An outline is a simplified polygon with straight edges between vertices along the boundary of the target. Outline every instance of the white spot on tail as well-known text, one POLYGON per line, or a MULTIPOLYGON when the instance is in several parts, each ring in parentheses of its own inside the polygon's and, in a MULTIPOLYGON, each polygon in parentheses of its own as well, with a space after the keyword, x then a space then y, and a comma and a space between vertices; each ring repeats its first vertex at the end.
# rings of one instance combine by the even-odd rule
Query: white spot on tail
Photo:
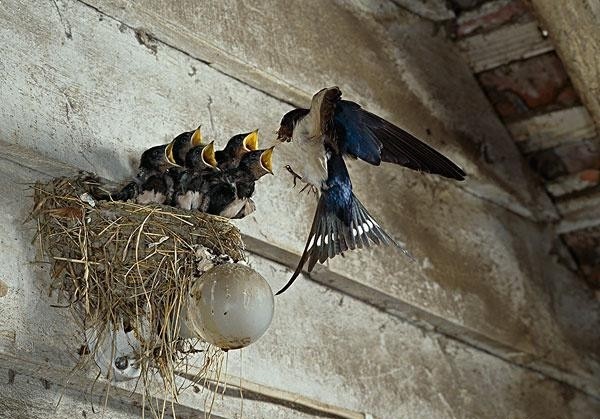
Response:
POLYGON ((321 236, 319 236, 316 243, 317 247, 321 246, 321 240, 322 240, 321 236))
POLYGON ((311 236, 308 245, 307 249, 308 247, 309 251, 313 246, 314 244, 314 240, 315 236, 311 236))

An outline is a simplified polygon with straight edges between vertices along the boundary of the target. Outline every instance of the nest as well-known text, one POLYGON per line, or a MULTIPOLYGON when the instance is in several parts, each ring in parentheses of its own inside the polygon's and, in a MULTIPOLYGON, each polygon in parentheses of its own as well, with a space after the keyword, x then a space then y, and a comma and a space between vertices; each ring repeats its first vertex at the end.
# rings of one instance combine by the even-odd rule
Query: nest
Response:
MULTIPOLYGON (((31 215, 38 223, 37 241, 43 253, 52 264, 50 288, 64 298, 85 330, 93 329, 98 335, 121 325, 134 332, 141 345, 139 356, 142 380, 158 371, 163 380, 165 390, 176 398, 179 391, 175 382, 175 372, 194 350, 179 337, 181 308, 185 306, 191 285, 203 273, 198 264, 198 250, 207 248, 214 254, 238 261, 244 258, 242 241, 238 230, 225 218, 158 205, 148 206, 125 202, 96 201, 92 198, 104 187, 97 177, 85 173, 71 178, 57 178, 47 183, 37 183, 34 187, 34 208, 31 215)), ((201 371, 207 371, 210 361, 219 350, 204 343, 205 359, 201 371)))

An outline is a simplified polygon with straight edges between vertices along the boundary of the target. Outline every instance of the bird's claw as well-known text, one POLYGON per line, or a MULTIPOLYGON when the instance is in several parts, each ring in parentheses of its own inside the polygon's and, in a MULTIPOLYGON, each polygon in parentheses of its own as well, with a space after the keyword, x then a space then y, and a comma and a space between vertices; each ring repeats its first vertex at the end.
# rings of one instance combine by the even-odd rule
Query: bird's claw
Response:
POLYGON ((308 193, 313 193, 316 195, 318 192, 317 188, 314 185, 310 184, 307 183, 300 191, 299 193, 301 193, 308 189, 308 193))
POLYGON ((293 177, 293 187, 296 187, 297 183, 297 180, 302 180, 302 177, 296 173, 294 171, 291 167, 290 165, 286 165, 285 168, 293 177))

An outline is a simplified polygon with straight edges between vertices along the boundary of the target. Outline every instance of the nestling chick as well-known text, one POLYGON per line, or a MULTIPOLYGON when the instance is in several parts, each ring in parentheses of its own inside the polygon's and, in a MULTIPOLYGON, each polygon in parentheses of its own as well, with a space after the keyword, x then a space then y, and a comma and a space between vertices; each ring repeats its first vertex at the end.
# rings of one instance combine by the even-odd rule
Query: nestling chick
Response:
POLYGON ((137 204, 146 205, 151 203, 162 204, 170 204, 174 193, 174 188, 175 184, 172 173, 168 170, 163 173, 153 175, 146 180, 141 186, 138 194, 135 200, 137 204))
POLYGON ((255 182, 263 176, 272 172, 272 161, 273 147, 267 149, 247 152, 242 158, 237 168, 228 170, 213 176, 209 179, 208 202, 205 211, 209 213, 229 218, 242 218, 248 215, 256 209, 254 203, 251 199, 255 189, 255 182))
POLYGON ((164 144, 149 148, 143 152, 140 158, 139 169, 135 178, 120 190, 107 196, 97 197, 99 199, 110 199, 120 201, 136 200, 142 186, 152 178, 156 176, 160 177, 170 168, 175 167, 169 157, 171 144, 164 144))
POLYGON ((203 146, 200 126, 195 130, 182 133, 175 137, 170 144, 171 148, 167 151, 167 156, 171 162, 180 166, 184 166, 187 154, 192 147, 203 146))
POLYGON ((214 142, 212 142, 207 145, 194 147, 188 151, 185 161, 186 170, 179 178, 175 200, 175 205, 180 208, 190 210, 202 208, 209 185, 206 178, 210 175, 219 171, 215 157, 214 142))
POLYGON ((247 153, 258 149, 258 129, 249 133, 243 134, 238 134, 232 137, 228 142, 225 148, 216 152, 216 159, 218 163, 218 167, 222 170, 232 169, 238 166, 243 156, 247 153))

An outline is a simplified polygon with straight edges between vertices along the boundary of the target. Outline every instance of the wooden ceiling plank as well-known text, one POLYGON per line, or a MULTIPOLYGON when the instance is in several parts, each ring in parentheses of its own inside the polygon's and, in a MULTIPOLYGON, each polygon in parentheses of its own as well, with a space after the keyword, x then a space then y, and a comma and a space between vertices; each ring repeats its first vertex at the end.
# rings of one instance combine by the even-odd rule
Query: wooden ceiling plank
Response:
POLYGON ((548 39, 544 37, 537 24, 533 21, 502 26, 498 29, 488 33, 468 37, 457 42, 458 47, 463 51, 472 69, 476 73, 495 68, 513 61, 524 59, 539 55, 554 50, 553 44, 548 39))
POLYGON ((520 121, 507 124, 508 129, 524 153, 529 153, 555 147, 561 145, 595 137, 597 133, 593 122, 585 107, 580 106, 556 111, 540 115, 520 121))

